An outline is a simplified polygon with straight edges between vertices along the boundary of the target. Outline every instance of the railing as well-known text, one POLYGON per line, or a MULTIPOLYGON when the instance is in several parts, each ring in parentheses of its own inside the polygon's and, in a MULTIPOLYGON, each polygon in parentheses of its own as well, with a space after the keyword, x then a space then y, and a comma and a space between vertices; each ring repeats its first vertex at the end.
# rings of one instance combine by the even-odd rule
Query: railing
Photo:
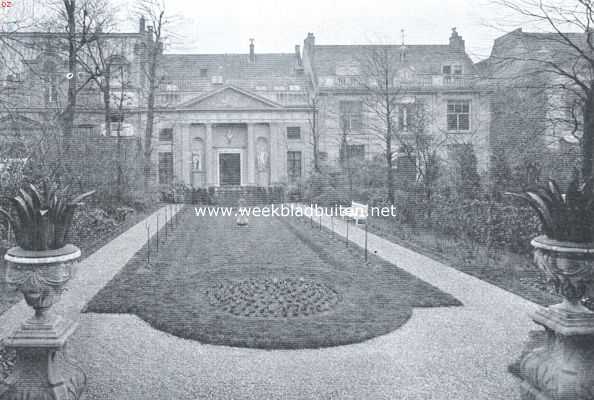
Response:
MULTIPOLYGON (((451 74, 447 75, 441 74, 418 74, 410 79, 394 79, 393 84, 394 87, 401 87, 440 88, 447 88, 452 87, 467 88, 475 85, 479 79, 476 75, 459 75, 451 74)), ((373 84, 366 84, 364 78, 357 76, 327 76, 320 78, 320 84, 322 88, 345 89, 363 89, 369 87, 373 87, 373 84)))

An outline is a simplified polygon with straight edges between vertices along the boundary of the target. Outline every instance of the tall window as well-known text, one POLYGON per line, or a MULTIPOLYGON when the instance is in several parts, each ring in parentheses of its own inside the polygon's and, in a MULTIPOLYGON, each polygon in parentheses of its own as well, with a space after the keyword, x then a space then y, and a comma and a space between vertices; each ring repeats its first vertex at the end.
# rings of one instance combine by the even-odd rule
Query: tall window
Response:
POLYGON ((173 129, 171 128, 164 128, 159 131, 159 141, 167 141, 169 142, 173 140, 173 129))
POLYGON ((400 104, 398 110, 398 127, 400 131, 408 131, 408 129, 411 124, 411 118, 413 113, 412 106, 407 104, 400 104))
POLYGON ((451 100, 447 102, 447 127, 448 131, 470 131, 470 101, 464 100, 451 100))
POLYGON ((130 66, 128 62, 124 57, 119 55, 116 55, 111 57, 108 61, 110 84, 113 87, 124 87, 129 84, 130 66))
POLYGON ((340 121, 340 125, 341 129, 349 131, 354 131, 362 129, 362 103, 359 101, 340 101, 339 106, 340 121))
POLYGON ((43 66, 43 71, 45 83, 44 94, 44 99, 46 104, 57 103, 58 99, 57 75, 56 64, 52 61, 46 61, 43 66))
POLYGON ((302 175, 302 151, 287 151, 287 171, 290 182, 294 182, 300 179, 302 175))
POLYGON ((173 152, 158 152, 158 164, 159 180, 159 184, 171 184, 173 181, 173 152))

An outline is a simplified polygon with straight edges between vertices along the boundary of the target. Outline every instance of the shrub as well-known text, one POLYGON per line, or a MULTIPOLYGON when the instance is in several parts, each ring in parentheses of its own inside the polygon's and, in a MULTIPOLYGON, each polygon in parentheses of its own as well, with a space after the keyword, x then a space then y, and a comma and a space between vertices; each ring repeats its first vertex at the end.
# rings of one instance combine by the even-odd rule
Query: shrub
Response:
POLYGON ((324 207, 333 207, 350 205, 350 201, 346 195, 340 191, 337 190, 332 187, 328 187, 325 191, 316 198, 312 199, 312 203, 324 207))
POLYGON ((530 239, 538 232, 539 226, 538 220, 528 207, 522 207, 488 199, 473 200, 439 196, 435 199, 435 206, 432 215, 432 226, 435 230, 458 239, 471 241, 486 246, 498 248, 505 248, 520 253, 527 253, 531 251, 528 245, 530 239))

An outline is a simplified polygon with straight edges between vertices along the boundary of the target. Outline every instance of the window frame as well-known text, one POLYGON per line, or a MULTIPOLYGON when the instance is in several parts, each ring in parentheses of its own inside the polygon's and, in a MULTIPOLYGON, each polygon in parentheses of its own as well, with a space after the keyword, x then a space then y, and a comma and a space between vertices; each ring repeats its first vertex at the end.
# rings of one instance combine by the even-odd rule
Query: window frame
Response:
POLYGON ((446 102, 446 128, 447 132, 452 133, 467 133, 471 131, 472 127, 472 101, 469 99, 448 99, 446 102), (454 107, 454 112, 450 112, 450 105, 452 102, 454 106, 462 104, 462 107, 467 104, 468 110, 465 112, 464 110, 460 111, 456 111, 454 107), (467 115, 467 127, 461 130, 460 116, 462 115, 467 115), (452 115, 456 116, 456 128, 450 128, 450 116, 452 115))
POLYGON ((287 153, 287 175, 290 182, 294 182, 302 178, 303 174, 303 156, 302 151, 296 150, 298 151, 293 151, 289 150, 287 153), (298 173, 291 173, 294 171, 298 171, 298 173))
POLYGON ((346 130, 351 132, 355 131, 361 131, 363 128, 363 105, 362 101, 356 100, 339 100, 339 130, 346 130), (348 122, 348 126, 344 127, 343 124, 345 121, 348 122))
POLYGON ((158 180, 160 185, 168 185, 173 183, 174 177, 174 163, 173 152, 169 151, 163 152, 159 151, 158 154, 158 180), (165 160, 166 157, 169 160, 165 160))

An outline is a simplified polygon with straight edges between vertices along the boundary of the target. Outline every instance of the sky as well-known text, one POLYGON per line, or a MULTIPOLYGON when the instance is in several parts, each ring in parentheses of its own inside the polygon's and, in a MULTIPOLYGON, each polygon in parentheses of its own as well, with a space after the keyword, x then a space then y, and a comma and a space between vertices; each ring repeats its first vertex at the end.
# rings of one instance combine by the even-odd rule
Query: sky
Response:
MULTIPOLYGON (((314 32, 317 44, 401 43, 404 29, 404 41, 408 44, 447 44, 452 28, 456 27, 465 40, 468 54, 476 61, 488 57, 494 39, 515 26, 507 24, 493 29, 493 14, 503 14, 487 0, 367 0, 363 1, 337 0, 216 0, 200 1, 178 0, 163 0, 168 13, 174 16, 175 22, 171 29, 177 36, 166 51, 189 53, 248 53, 250 38, 255 38, 256 53, 293 52, 296 44, 302 44, 308 32, 314 32)), ((130 12, 134 0, 113 0, 120 3, 130 12)))
MULTIPOLYGON (((244 53, 248 51, 250 37, 255 39, 256 52, 264 53, 283 52, 292 53, 296 44, 301 44, 309 31, 315 34, 317 44, 401 43, 403 39, 406 44, 447 44, 453 26, 466 41, 467 52, 475 62, 488 57, 495 38, 520 25, 509 20, 502 9, 493 5, 491 0, 327 0, 169 0, 162 0, 169 15, 175 18, 170 30, 175 33, 175 38, 167 48, 167 52, 188 53, 244 53)), ((128 30, 137 29, 139 24, 130 22, 133 8, 134 0, 112 0, 128 21, 128 30)), ((26 2, 35 2, 40 0, 12 0, 15 7, 23 6, 26 2)))

